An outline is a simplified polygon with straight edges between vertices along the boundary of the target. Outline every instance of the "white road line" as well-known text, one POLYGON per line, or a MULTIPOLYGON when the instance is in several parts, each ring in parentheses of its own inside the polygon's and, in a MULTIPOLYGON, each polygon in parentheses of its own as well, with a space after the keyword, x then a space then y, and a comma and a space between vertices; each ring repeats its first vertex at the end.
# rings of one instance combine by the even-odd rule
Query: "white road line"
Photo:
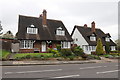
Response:
POLYGON ((108 66, 96 66, 92 67, 88 67, 80 68, 81 69, 90 69, 97 68, 106 67, 108 66))
POLYGON ((62 71, 62 69, 56 69, 54 70, 46 70, 34 71, 28 71, 16 72, 6 72, 3 74, 10 74, 23 73, 31 73, 44 72, 49 72, 58 71, 62 71))
POLYGON ((113 71, 108 71, 100 72, 96 72, 96 74, 102 74, 107 73, 116 72, 120 71, 120 70, 111 70, 113 71))
POLYGON ((54 77, 52 78, 66 78, 77 77, 81 75, 69 75, 67 76, 66 76, 54 77))

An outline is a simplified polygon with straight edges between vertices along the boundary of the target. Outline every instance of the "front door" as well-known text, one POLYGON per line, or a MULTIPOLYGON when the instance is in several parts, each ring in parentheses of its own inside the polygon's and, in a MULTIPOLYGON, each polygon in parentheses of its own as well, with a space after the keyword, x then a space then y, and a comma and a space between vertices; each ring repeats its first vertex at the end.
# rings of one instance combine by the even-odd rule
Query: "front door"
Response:
POLYGON ((42 52, 46 52, 46 42, 42 42, 42 52))

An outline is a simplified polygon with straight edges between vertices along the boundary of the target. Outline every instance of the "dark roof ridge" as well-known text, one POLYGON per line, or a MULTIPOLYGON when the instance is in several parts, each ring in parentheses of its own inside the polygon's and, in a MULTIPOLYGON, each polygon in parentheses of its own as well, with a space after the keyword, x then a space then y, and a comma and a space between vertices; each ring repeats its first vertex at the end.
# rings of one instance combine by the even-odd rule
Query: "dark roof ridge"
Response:
MULTIPOLYGON (((84 26, 74 25, 77 27, 83 27, 84 29, 84 26)), ((92 28, 90 27, 85 27, 88 28, 92 28)), ((101 29, 99 28, 94 28, 97 29, 101 29)))
MULTIPOLYGON (((20 16, 32 18, 36 18, 39 19, 39 17, 28 16, 22 15, 18 15, 20 16)), ((49 19, 46 20, 58 21, 63 22, 61 20, 49 19)))

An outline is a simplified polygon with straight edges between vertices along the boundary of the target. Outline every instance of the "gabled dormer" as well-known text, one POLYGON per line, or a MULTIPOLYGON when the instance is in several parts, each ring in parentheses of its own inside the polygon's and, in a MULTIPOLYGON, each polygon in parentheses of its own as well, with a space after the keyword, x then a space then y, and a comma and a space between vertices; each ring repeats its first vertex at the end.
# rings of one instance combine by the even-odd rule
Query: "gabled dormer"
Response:
POLYGON ((104 34, 106 35, 105 40, 106 42, 110 42, 110 37, 111 37, 109 33, 106 33, 108 34, 104 34))
POLYGON ((38 32, 38 28, 36 28, 34 24, 31 24, 31 25, 27 27, 27 34, 37 34, 38 32))
POLYGON ((65 36, 65 31, 61 28, 63 27, 60 27, 56 29, 56 35, 63 36, 65 36))
POLYGON ((96 41, 96 35, 94 33, 90 35, 90 41, 96 41))

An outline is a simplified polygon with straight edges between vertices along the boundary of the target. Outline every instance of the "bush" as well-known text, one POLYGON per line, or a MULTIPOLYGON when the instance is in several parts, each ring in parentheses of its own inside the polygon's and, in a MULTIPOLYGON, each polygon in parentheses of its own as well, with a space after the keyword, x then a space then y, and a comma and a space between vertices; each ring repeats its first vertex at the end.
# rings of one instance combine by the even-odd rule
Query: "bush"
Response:
POLYGON ((65 57, 70 56, 72 56, 73 55, 71 50, 69 49, 61 49, 61 56, 65 57))
POLYGON ((61 45, 58 45, 56 46, 58 51, 60 52, 61 50, 61 45))
POLYGON ((53 53, 54 58, 55 57, 60 55, 58 51, 50 48, 48 50, 49 53, 53 53))
POLYGON ((74 60, 74 56, 69 56, 70 61, 71 60, 74 60))
POLYGON ((101 60, 101 58, 99 56, 95 55, 88 55, 86 59, 94 59, 101 60))
POLYGON ((76 46, 78 47, 72 47, 72 49, 71 49, 75 56, 80 56, 84 55, 83 49, 81 48, 79 47, 81 46, 76 46))
POLYGON ((105 58, 113 58, 113 56, 108 54, 104 55, 105 58))

